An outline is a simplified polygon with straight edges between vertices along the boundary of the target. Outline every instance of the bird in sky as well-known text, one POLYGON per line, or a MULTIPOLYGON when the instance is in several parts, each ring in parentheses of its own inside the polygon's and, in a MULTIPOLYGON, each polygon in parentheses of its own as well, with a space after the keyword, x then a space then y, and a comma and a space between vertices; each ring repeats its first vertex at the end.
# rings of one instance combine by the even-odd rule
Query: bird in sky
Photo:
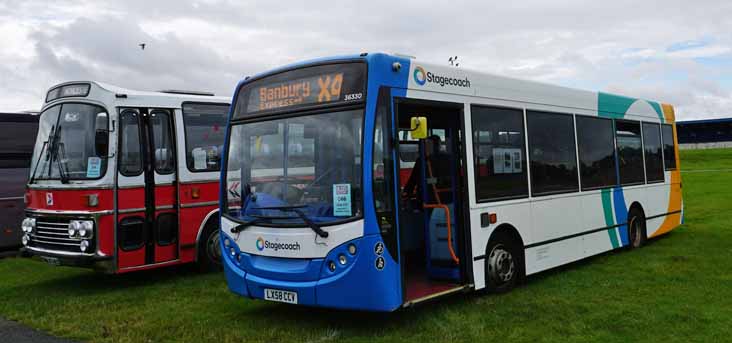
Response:
POLYGON ((141 50, 144 50, 146 46, 146 43, 139 43, 141 44, 137 44, 141 47, 141 50))

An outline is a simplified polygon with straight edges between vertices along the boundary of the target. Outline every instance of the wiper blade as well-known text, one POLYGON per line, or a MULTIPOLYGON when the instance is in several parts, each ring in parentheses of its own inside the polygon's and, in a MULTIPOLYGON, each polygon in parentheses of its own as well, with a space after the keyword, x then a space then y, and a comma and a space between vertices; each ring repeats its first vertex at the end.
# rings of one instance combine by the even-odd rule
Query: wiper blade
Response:
POLYGON ((234 227, 230 230, 232 234, 237 234, 243 231, 250 226, 251 226, 261 221, 262 218, 256 218, 252 220, 247 222, 243 222, 243 223, 234 227))
POLYGON ((36 164, 32 173, 29 179, 29 184, 34 183, 37 170, 40 164, 41 160, 45 159, 48 160, 48 156, 50 153, 50 148, 56 136, 55 130, 56 126, 55 125, 50 128, 49 138, 44 142, 41 150, 36 161, 36 164), (45 154, 47 156, 44 156, 44 152, 45 154))
MULTIPOLYGON (((298 217, 287 217, 287 219, 294 219, 299 218, 315 232, 319 236, 326 239, 329 235, 329 233, 321 229, 319 225, 310 219, 301 209, 307 207, 307 205, 294 205, 292 206, 283 206, 261 207, 256 207, 251 209, 260 210, 277 210, 285 212, 290 212, 295 213, 298 217)), ((257 216, 257 218, 282 219, 280 218, 265 216, 257 216)), ((252 221, 256 221, 256 219, 252 221)))
MULTIPOLYGON (((69 182, 69 179, 67 171, 62 163, 61 159, 66 157, 65 154, 65 148, 62 148, 63 143, 59 142, 60 138, 60 134, 62 127, 59 125, 54 135, 55 139, 50 151, 52 163, 55 160, 59 170, 59 175, 61 183, 66 184, 69 182), (63 149, 61 157, 58 152, 63 149)), ((49 171, 49 176, 51 175, 49 171)))
POLYGON ((43 144, 42 148, 36 161, 35 162, 35 166, 31 175, 28 183, 30 184, 34 183, 36 173, 45 152, 46 152, 49 141, 45 141, 43 144))

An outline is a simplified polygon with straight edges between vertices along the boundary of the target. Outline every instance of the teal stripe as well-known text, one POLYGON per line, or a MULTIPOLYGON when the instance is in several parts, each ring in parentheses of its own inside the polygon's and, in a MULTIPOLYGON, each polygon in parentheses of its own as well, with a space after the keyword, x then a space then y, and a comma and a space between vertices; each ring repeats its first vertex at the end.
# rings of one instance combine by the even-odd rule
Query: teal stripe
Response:
POLYGON ((658 115, 661 123, 663 123, 666 121, 665 120, 662 109, 659 103, 654 101, 649 101, 647 102, 651 105, 658 115))
MULTIPOLYGON (((605 222, 607 227, 615 226, 612 208, 611 193, 611 189, 603 189, 601 192, 601 196, 603 208, 605 222)), ((607 231, 613 248, 617 248, 620 246, 618 242, 616 233, 615 228, 611 228, 607 230, 607 231)))

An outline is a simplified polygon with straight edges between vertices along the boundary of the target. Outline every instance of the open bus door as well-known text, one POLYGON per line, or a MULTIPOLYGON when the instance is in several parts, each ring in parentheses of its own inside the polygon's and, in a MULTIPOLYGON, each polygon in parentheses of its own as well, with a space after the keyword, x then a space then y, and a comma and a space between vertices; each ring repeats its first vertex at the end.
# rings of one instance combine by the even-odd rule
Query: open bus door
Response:
POLYGON ((120 110, 120 122, 117 194, 117 236, 118 268, 121 270, 174 261, 179 258, 179 213, 177 185, 177 169, 173 120, 173 111, 166 109, 129 108, 120 110))
POLYGON ((396 183, 399 196, 399 237, 402 266, 403 296, 405 306, 462 290, 471 285, 468 269, 470 264, 465 257, 469 255, 469 233, 464 207, 467 201, 464 173, 464 134, 461 126, 463 115, 463 104, 458 104, 395 98, 394 105, 399 140, 397 146, 401 157, 394 162, 401 179, 396 183), (409 134, 412 117, 426 117, 429 137, 422 139, 412 139, 409 134), (400 160, 408 160, 409 155, 416 157, 414 163, 405 164, 400 160))

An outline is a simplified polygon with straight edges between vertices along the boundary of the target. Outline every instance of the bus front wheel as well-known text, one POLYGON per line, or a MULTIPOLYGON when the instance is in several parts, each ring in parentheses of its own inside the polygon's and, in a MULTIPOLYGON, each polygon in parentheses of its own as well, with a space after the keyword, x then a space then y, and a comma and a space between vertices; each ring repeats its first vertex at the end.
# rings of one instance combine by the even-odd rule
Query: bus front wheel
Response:
POLYGON ((201 271, 205 272, 222 270, 222 255, 220 243, 220 235, 218 227, 215 225, 207 225, 204 230, 198 243, 198 266, 201 271))
POLYGON ((498 293, 502 293, 507 292, 514 288, 518 282, 521 273, 519 252, 512 240, 508 239, 503 235, 494 238, 490 241, 486 251, 485 266, 485 272, 488 290, 498 293))

